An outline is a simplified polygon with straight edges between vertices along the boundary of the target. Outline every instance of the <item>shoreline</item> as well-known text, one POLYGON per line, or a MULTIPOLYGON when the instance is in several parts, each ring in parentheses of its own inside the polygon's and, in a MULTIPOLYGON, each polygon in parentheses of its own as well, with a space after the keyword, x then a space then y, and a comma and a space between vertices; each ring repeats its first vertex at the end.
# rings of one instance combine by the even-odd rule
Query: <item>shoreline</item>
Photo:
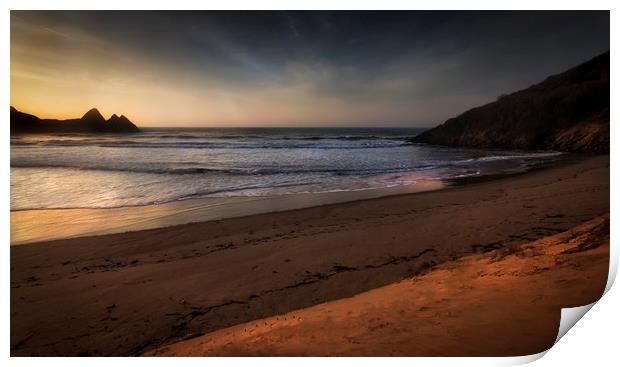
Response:
POLYGON ((497 180, 410 195, 391 196, 309 208, 115 234, 52 241, 30 245, 11 246, 11 355, 138 355, 192 336, 348 297, 393 283, 465 256, 496 250, 509 251, 529 242, 565 231, 609 211, 609 156, 597 156, 572 163, 497 180))
POLYGON ((12 210, 10 214, 11 246, 30 244, 47 241, 121 233, 233 218, 294 210, 394 196, 408 195, 500 180, 522 175, 541 170, 573 164, 589 157, 566 155, 563 158, 547 162, 540 166, 530 167, 527 171, 462 177, 442 180, 421 180, 413 184, 391 187, 311 193, 298 193, 273 196, 243 196, 195 198, 148 205, 102 208, 64 208, 12 210), (64 226, 69 217, 72 226, 64 226))
POLYGON ((401 195, 407 195, 444 189, 446 184, 438 180, 425 180, 415 184, 384 188, 316 193, 303 193, 272 196, 249 196, 201 198, 182 200, 150 205, 107 208, 34 209, 11 211, 11 246, 31 244, 39 242, 131 232, 189 224, 287 211, 401 195), (69 217, 72 226, 64 226, 69 217))

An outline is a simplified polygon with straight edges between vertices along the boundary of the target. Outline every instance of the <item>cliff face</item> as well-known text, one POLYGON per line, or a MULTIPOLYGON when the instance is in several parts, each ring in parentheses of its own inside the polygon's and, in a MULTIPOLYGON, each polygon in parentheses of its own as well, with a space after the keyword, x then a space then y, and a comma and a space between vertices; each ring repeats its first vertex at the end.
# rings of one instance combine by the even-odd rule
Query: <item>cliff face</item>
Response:
POLYGON ((124 116, 119 117, 114 115, 106 121, 96 108, 90 110, 79 119, 58 120, 50 119, 41 119, 33 115, 21 112, 11 106, 10 113, 10 126, 11 134, 44 133, 127 133, 138 132, 141 130, 124 116))
POLYGON ((560 74, 549 77, 542 82, 520 91, 501 97, 495 102, 472 109, 409 140, 416 142, 440 145, 506 149, 528 149, 555 150, 571 152, 609 153, 610 109, 610 88, 609 79, 610 61, 608 52, 560 74))

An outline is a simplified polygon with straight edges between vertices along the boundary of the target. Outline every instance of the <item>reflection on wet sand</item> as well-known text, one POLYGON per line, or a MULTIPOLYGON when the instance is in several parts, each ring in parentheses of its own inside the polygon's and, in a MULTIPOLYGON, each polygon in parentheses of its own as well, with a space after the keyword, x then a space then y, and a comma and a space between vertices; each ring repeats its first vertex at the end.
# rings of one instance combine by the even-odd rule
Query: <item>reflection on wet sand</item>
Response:
POLYGON ((296 194, 267 197, 251 197, 205 198, 173 202, 155 205, 118 208, 94 209, 63 209, 11 211, 11 245, 58 239, 150 229, 195 222, 223 219, 270 212, 287 210, 394 195, 441 189, 445 185, 439 181, 421 181, 415 184, 391 188, 306 194, 296 194))

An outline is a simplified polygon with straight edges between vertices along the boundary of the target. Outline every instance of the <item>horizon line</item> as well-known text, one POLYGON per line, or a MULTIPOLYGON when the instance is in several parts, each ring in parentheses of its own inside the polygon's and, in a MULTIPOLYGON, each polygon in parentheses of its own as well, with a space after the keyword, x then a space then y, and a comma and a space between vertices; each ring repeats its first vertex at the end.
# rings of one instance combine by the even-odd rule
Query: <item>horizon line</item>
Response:
POLYGON ((217 129, 297 129, 301 128, 308 129, 357 129, 361 128, 372 129, 429 129, 435 126, 425 126, 421 127, 411 126, 366 126, 368 125, 360 126, 315 126, 317 125, 309 126, 149 126, 143 127, 136 125, 141 129, 208 129, 212 128, 217 129))

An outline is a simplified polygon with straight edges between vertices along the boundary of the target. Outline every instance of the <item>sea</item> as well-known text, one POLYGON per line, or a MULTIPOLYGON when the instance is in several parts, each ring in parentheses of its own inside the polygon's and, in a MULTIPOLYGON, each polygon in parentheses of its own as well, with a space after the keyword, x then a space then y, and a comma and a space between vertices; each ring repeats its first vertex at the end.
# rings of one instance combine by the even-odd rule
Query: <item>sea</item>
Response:
POLYGON ((203 129, 144 129, 142 133, 121 135, 82 134, 11 136, 11 210, 78 208, 112 208, 147 205, 199 198, 216 197, 267 196, 377 189, 417 184, 426 180, 448 181, 463 178, 523 172, 559 159, 562 154, 554 152, 530 152, 453 148, 411 143, 406 139, 420 133, 423 129, 389 128, 207 128, 203 129))

